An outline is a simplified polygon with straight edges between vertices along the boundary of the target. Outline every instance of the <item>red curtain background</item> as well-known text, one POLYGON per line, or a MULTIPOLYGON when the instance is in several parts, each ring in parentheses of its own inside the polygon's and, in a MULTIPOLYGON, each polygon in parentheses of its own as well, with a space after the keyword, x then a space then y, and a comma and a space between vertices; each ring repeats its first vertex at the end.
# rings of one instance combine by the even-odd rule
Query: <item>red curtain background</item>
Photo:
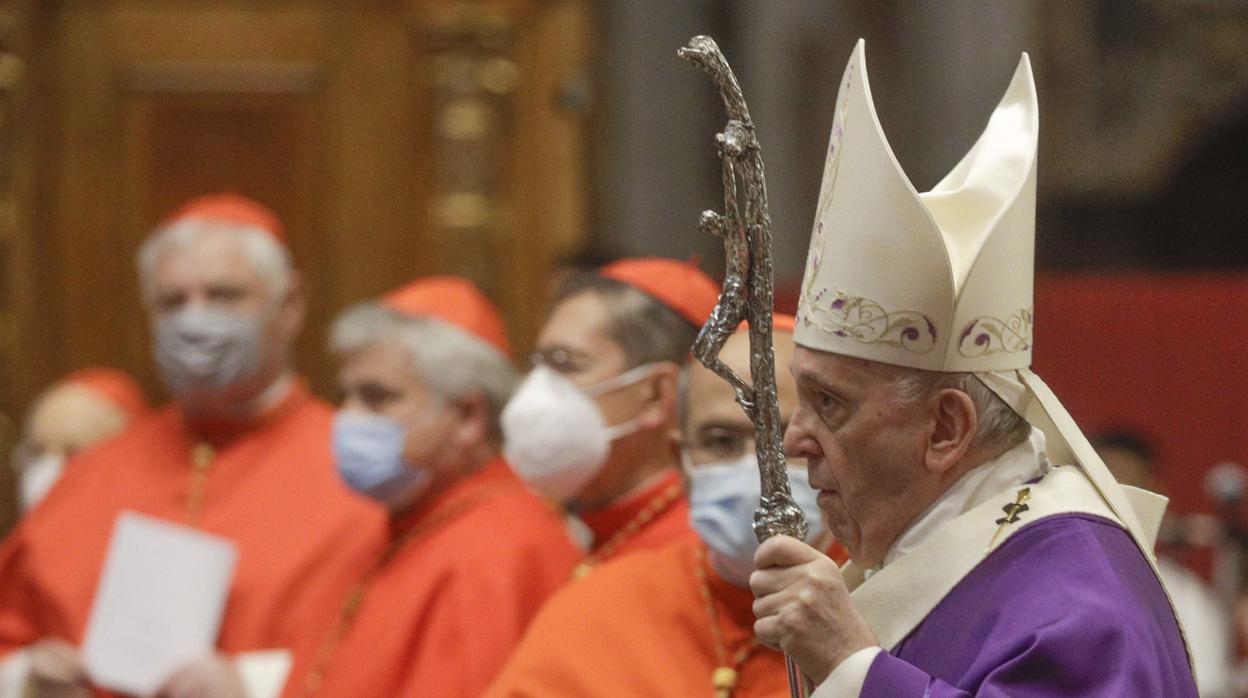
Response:
MULTIPOLYGON (((1203 479, 1209 467, 1227 460, 1248 465, 1248 273, 1201 273, 1083 272, 1040 274, 1036 280, 1034 370, 1045 379, 1089 436, 1110 429, 1130 429, 1149 439, 1156 449, 1165 491, 1175 512, 1210 511, 1211 505, 1203 490, 1203 479)), ((777 307, 791 313, 796 306, 797 284, 789 284, 777 292, 777 307)))
POLYGON ((1209 510, 1210 504, 1202 489, 1204 475, 1211 466, 1224 461, 1248 463, 1248 274, 1188 273, 1108 273, 1044 274, 1036 280, 1034 370, 1047 381, 1088 435, 1107 429, 1126 428, 1140 432, 1154 442, 1173 511, 1209 510))

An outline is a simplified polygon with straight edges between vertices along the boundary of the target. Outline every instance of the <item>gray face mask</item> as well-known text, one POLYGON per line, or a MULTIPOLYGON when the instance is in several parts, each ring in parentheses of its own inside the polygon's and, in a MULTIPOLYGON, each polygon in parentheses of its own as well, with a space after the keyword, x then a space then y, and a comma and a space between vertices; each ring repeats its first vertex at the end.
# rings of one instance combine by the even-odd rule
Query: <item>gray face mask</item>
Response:
POLYGON ((261 366, 263 319, 261 314, 247 314, 213 308, 191 307, 158 319, 154 336, 154 352, 160 373, 169 390, 178 395, 219 391, 246 382, 257 375, 261 366))

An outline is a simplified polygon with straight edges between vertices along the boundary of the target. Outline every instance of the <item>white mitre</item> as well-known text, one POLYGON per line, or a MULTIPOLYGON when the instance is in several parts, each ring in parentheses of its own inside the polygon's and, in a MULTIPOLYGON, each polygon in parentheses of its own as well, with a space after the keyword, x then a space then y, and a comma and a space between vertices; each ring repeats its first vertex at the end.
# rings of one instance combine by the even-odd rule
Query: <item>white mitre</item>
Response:
POLYGON ((1039 121, 1036 91, 1028 56, 1024 54, 1004 95, 976 144, 948 175, 928 193, 918 193, 895 158, 876 115, 866 71, 864 41, 859 41, 842 77, 798 311, 794 341, 803 347, 895 365, 932 371, 973 373, 1028 421, 1045 432, 1050 459, 1056 463, 1078 463, 1142 548, 1151 553, 1165 498, 1118 485, 1050 388, 1029 370, 1032 350, 1036 167, 1039 121))

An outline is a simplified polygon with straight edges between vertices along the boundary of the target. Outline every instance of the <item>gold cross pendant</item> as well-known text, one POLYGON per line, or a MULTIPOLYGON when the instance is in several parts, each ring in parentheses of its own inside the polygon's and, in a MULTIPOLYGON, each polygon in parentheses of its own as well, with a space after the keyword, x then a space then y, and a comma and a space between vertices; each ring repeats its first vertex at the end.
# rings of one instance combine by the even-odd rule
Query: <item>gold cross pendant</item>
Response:
POLYGON ((571 576, 573 580, 577 580, 586 576, 592 570, 592 564, 587 562, 582 562, 577 564, 573 571, 571 576))
POLYGON ((997 519, 994 523, 998 524, 998 528, 987 546, 985 554, 991 551, 1007 526, 1021 520, 1019 515, 1029 510, 1029 506, 1025 503, 1030 499, 1030 488, 1024 488, 1018 492, 1015 503, 1005 505, 1002 509, 1007 516, 997 519))
POLYGON ((712 683, 716 693, 716 698, 730 698, 738 680, 738 672, 730 667, 724 667, 722 666, 715 669, 712 674, 712 683))

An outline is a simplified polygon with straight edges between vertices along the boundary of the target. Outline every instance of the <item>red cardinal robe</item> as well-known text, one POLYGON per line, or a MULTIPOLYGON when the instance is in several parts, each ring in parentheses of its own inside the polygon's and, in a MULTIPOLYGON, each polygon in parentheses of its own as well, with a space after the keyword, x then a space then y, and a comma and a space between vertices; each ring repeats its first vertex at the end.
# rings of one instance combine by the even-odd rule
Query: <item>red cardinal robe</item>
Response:
POLYGON ((133 510, 228 538, 238 545, 239 555, 217 645, 224 653, 290 647, 309 630, 304 626, 314 598, 348 589, 385 540, 385 511, 348 490, 335 473, 329 446, 331 409, 298 383, 286 398, 256 421, 243 426, 200 426, 192 432, 179 409, 172 405, 136 422, 125 432, 76 458, 46 499, 25 518, 0 546, 0 655, 50 636, 80 645, 116 515, 123 510, 133 510))
POLYGON ((578 571, 578 576, 585 573, 589 568, 633 552, 659 548, 680 540, 697 540, 689 522, 689 505, 678 473, 673 470, 664 473, 637 491, 600 510, 580 512, 579 517, 593 534, 590 556, 578 571))
POLYGON ((581 556, 556 512, 523 486, 503 460, 495 460, 393 521, 389 545, 350 594, 327 597, 316 615, 320 631, 310 635, 298 655, 285 695, 354 698, 360 696, 478 698, 497 674, 547 597, 564 584, 581 556))
POLYGON ((716 668, 725 667, 737 672, 732 698, 785 697, 790 696, 783 655, 757 645, 753 633, 752 593, 722 580, 707 562, 701 541, 683 540, 656 550, 638 552, 604 565, 566 587, 543 608, 522 643, 486 696, 492 698, 714 698, 717 694, 712 681, 716 668))

